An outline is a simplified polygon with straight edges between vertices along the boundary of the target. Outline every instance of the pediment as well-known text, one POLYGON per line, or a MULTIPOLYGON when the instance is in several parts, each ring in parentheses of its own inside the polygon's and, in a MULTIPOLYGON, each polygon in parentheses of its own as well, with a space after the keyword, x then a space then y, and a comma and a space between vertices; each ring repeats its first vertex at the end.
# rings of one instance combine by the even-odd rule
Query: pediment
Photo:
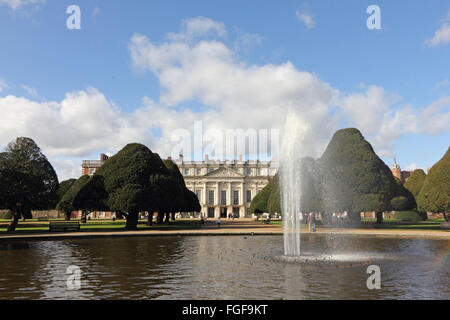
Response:
POLYGON ((205 175, 205 177, 238 177, 240 178, 244 177, 243 175, 235 171, 228 168, 222 167, 221 167, 205 175))

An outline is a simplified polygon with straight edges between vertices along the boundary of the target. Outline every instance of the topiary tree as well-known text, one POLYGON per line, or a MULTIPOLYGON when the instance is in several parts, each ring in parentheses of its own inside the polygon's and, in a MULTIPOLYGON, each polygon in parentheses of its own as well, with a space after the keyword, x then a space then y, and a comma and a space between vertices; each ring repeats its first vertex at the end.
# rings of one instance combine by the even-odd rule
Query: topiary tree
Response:
POLYGON ((8 227, 7 232, 15 231, 19 220, 21 216, 26 217, 33 210, 44 210, 54 208, 57 201, 57 197, 58 181, 57 176, 52 166, 35 142, 31 138, 19 137, 8 145, 4 153, 0 153, 0 208, 4 209, 8 209, 12 211, 11 223, 8 227))
POLYGON ((449 148, 443 158, 436 163, 429 171, 420 192, 417 197, 418 207, 420 211, 426 211, 436 213, 442 213, 447 223, 450 223, 450 148, 449 148))
POLYGON ((378 221, 381 222, 382 212, 390 208, 390 201, 395 195, 396 185, 391 171, 375 153, 372 147, 356 128, 348 128, 337 131, 321 157, 317 162, 320 169, 321 211, 323 216, 330 215, 334 212, 342 212, 347 211, 349 218, 353 221, 360 221, 360 211, 376 211, 378 221))
POLYGON ((169 211, 166 222, 168 221, 169 213, 174 221, 175 219, 175 212, 189 212, 188 203, 189 199, 187 198, 188 194, 186 191, 187 190, 184 179, 177 165, 171 160, 163 160, 164 163, 168 171, 170 177, 173 182, 171 186, 172 190, 169 194, 171 199, 167 202, 170 204, 169 211))
POLYGON ((152 153, 146 146, 137 143, 133 143, 127 145, 116 154, 108 159, 93 176, 102 176, 105 190, 108 196, 105 202, 108 207, 113 211, 119 211, 126 217, 126 229, 137 229, 138 218, 141 211, 147 211, 152 206, 151 202, 156 199, 151 196, 152 188, 150 178, 151 176, 160 172, 167 172, 166 167, 157 154, 152 153))
POLYGON ((425 181, 426 177, 426 176, 425 172, 421 169, 416 169, 407 180, 404 186, 407 189, 412 193, 414 197, 417 197, 421 190, 425 181))
MULTIPOLYGON (((278 201, 274 198, 278 195, 279 198, 279 192, 280 191, 276 192, 276 187, 275 185, 278 178, 274 177, 269 182, 252 200, 250 205, 249 212, 258 216, 262 213, 269 212, 268 203, 270 197, 272 196, 271 203, 271 208, 272 210, 276 209, 276 201, 278 201), (275 193, 272 192, 275 188, 275 193)), ((278 189, 279 190, 279 186, 278 189)))
POLYGON ((409 210, 408 207, 408 203, 409 201, 407 197, 401 196, 397 196, 399 197, 393 197, 395 198, 391 199, 391 208, 395 211, 405 211, 409 210))
POLYGON ((82 223, 86 223, 88 213, 95 211, 106 211, 110 209, 107 204, 108 194, 105 189, 104 184, 104 177, 99 175, 94 175, 85 182, 75 195, 73 199, 73 207, 78 210, 82 210, 82 217, 81 219, 82 223))
POLYGON ((56 206, 56 209, 62 211, 65 217, 65 220, 68 221, 70 220, 72 212, 78 209, 74 204, 74 200, 76 196, 83 187, 89 180, 89 176, 83 175, 73 183, 71 187, 67 190, 60 200, 56 206))
POLYGON ((59 183, 59 186, 57 192, 57 201, 59 202, 65 194, 72 186, 77 180, 78 179, 67 179, 69 180, 65 180, 59 183))
POLYGON ((200 212, 201 210, 201 206, 198 198, 196 194, 192 191, 186 188, 184 191, 185 195, 186 202, 186 206, 184 212, 200 212))
POLYGON ((279 180, 279 175, 277 174, 271 179, 266 187, 269 189, 269 195, 267 201, 267 212, 272 213, 270 214, 277 213, 281 213, 280 187, 279 180))

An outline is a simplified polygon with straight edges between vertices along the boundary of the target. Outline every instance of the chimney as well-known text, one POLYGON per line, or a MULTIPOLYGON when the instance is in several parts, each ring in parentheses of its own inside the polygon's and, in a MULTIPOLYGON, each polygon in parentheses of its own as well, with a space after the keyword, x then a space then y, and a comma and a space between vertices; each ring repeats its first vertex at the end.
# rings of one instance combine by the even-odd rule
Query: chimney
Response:
POLYGON ((208 162, 209 160, 208 154, 205 154, 204 159, 205 162, 208 162))
POLYGON ((179 154, 179 160, 182 161, 183 161, 183 154, 179 154))
POLYGON ((100 156, 100 160, 102 161, 106 161, 108 159, 108 155, 107 157, 104 153, 101 153, 100 156))

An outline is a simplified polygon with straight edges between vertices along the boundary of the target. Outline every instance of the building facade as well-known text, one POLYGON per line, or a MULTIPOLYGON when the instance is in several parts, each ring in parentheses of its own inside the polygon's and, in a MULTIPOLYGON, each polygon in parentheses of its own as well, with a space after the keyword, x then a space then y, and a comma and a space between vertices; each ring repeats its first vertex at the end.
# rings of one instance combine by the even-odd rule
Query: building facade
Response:
POLYGON ((396 160, 394 157, 394 162, 392 167, 391 169, 393 176, 399 179, 402 183, 403 184, 405 183, 411 174, 411 172, 409 171, 402 171, 400 167, 396 162, 396 160))
POLYGON ((264 162, 253 160, 242 161, 242 156, 237 160, 229 160, 225 161, 213 160, 209 160, 206 154, 204 161, 184 161, 181 154, 179 158, 176 162, 188 188, 196 194, 200 203, 202 216, 210 218, 227 217, 231 214, 237 217, 250 217, 249 209, 251 201, 268 183, 278 170, 278 161, 275 160, 264 162))
POLYGON ((100 160, 83 160, 81 165, 82 169, 81 175, 88 175, 92 176, 103 164, 109 157, 106 155, 102 153, 101 155, 100 153, 100 160))

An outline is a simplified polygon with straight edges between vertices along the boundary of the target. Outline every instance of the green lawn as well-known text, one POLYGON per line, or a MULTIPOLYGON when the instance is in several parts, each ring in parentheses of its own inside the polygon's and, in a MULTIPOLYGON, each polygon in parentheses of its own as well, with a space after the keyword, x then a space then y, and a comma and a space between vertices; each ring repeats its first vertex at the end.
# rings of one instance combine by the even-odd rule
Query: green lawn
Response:
MULTIPOLYGON (((180 219, 181 220, 172 221, 168 224, 165 223, 160 225, 154 223, 151 227, 146 225, 147 220, 140 220, 138 224, 138 230, 172 230, 195 229, 200 228, 200 223, 198 220, 180 219)), ((81 231, 123 231, 125 226, 125 220, 118 220, 114 221, 110 220, 88 220, 87 224, 80 224, 81 231)), ((22 233, 45 232, 49 232, 49 222, 43 221, 37 221, 36 219, 32 219, 25 222, 20 221, 17 227, 15 233, 22 233)), ((10 220, 6 219, 0 219, 0 234, 5 234, 10 220)), ((64 219, 52 219, 52 221, 56 220, 61 221, 64 219)), ((77 219, 73 219, 70 221, 80 221, 77 219)))
MULTIPOLYGON (((404 222, 399 219, 384 219, 382 224, 377 224, 376 219, 362 218, 360 225, 350 226, 342 226, 345 227, 350 227, 370 229, 370 228, 379 229, 383 229, 420 230, 441 230, 441 224, 445 221, 442 218, 438 219, 429 219, 425 221, 411 222, 404 222)), ((271 220, 270 224, 275 225, 282 226, 282 220, 271 220)), ((324 226, 317 224, 316 226, 318 229, 323 228, 332 228, 338 226, 324 226)), ((308 228, 308 224, 301 224, 301 228, 308 228)), ((266 221, 263 219, 258 220, 262 223, 266 221)))

